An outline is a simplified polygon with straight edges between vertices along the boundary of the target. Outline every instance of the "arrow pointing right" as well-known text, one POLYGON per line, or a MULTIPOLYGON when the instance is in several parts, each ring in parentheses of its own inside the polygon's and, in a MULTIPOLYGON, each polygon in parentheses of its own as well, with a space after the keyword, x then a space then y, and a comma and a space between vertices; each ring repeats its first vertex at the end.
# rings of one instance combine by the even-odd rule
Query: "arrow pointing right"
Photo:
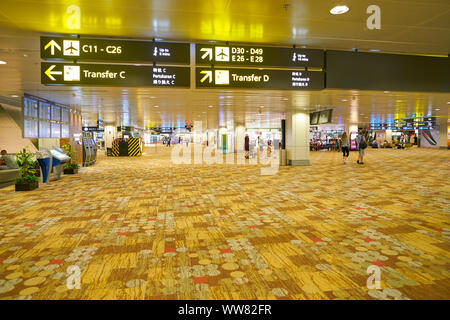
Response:
POLYGON ((205 52, 202 56, 201 58, 204 59, 209 55, 209 59, 211 62, 212 58, 212 48, 203 48, 199 51, 204 52, 205 52))
POLYGON ((57 65, 52 65, 44 72, 52 81, 56 81, 56 79, 51 75, 62 75, 62 71, 52 71, 56 66, 57 65))
POLYGON ((60 52, 61 50, 61 48, 53 39, 47 43, 44 48, 45 51, 49 46, 51 50, 51 55, 54 55, 55 48, 57 48, 60 52))
POLYGON ((205 74, 205 76, 200 80, 202 84, 206 79, 210 78, 209 79, 209 83, 213 82, 212 81, 212 71, 201 71, 200 74, 205 74))

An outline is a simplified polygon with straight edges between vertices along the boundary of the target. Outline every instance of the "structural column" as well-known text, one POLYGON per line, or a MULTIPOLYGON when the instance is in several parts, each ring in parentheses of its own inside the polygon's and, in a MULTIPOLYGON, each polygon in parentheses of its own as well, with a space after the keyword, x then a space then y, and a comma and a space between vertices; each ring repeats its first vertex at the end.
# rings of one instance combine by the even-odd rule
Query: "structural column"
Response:
POLYGON ((447 117, 440 117, 439 120, 439 124, 440 134, 439 145, 441 149, 448 149, 448 122, 447 117))
POLYGON ((237 126, 235 129, 235 152, 240 153, 244 152, 245 133, 245 127, 241 126, 237 126))
POLYGON ((305 166, 310 164, 309 129, 309 113, 300 111, 296 112, 290 112, 286 113, 286 138, 287 164, 293 166, 305 166))

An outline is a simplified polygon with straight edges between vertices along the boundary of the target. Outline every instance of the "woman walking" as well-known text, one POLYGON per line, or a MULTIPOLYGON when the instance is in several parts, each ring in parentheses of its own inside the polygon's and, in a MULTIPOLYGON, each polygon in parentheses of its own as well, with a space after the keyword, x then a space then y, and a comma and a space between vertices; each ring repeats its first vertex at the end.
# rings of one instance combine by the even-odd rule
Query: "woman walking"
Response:
POLYGON ((343 164, 346 164, 346 161, 349 155, 349 139, 346 133, 347 132, 344 132, 341 137, 340 142, 340 146, 343 153, 343 164))

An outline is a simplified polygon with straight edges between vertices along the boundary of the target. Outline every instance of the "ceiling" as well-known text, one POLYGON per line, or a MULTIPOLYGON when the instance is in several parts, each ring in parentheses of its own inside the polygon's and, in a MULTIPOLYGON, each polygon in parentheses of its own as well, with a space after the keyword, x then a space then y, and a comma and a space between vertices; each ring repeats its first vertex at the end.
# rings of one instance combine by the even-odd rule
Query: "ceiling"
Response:
POLYGON ((339 4, 346 4, 351 8, 347 14, 335 16, 328 12, 338 2, 330 0, 214 0, 114 1, 98 0, 94 1, 2 0, 0 4, 0 60, 7 61, 7 65, 0 65, 0 96, 9 97, 28 93, 80 108, 87 123, 94 123, 99 115, 107 122, 128 123, 139 127, 199 120, 206 122, 208 127, 222 126, 231 119, 236 123, 267 125, 276 124, 286 111, 293 109, 318 110, 328 108, 335 108, 333 122, 366 123, 375 118, 380 120, 412 113, 437 115, 448 118, 450 94, 335 90, 302 92, 262 90, 174 89, 150 88, 72 87, 47 87, 40 84, 39 36, 45 33, 62 33, 124 37, 147 39, 179 40, 192 42, 209 40, 290 45, 295 44, 314 48, 376 50, 387 52, 447 55, 450 51, 450 0, 415 0, 339 1, 339 4), (367 5, 375 3, 381 7, 381 30, 368 30, 365 23, 367 5), (67 7, 74 4, 80 7, 81 13, 80 28, 71 22, 67 7))

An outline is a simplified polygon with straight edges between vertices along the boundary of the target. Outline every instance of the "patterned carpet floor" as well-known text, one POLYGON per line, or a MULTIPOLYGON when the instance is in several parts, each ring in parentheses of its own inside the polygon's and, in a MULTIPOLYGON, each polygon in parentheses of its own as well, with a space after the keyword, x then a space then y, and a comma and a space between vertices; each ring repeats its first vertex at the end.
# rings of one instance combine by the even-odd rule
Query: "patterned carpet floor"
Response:
POLYGON ((355 163, 356 153, 352 152, 347 166, 342 164, 341 154, 337 152, 311 152, 311 167, 281 167, 276 175, 261 175, 259 165, 176 165, 171 163, 169 150, 159 148, 137 158, 114 158, 101 156, 94 166, 81 169, 79 175, 66 175, 31 192, 14 192, 14 186, 0 189, 0 299, 450 299, 450 198, 449 177, 450 151, 423 149, 401 150, 368 150, 366 164, 362 166, 355 163), (367 287, 370 266, 379 267, 381 281, 379 289, 367 287), (71 283, 78 267, 82 287, 69 289, 67 282, 71 283))

